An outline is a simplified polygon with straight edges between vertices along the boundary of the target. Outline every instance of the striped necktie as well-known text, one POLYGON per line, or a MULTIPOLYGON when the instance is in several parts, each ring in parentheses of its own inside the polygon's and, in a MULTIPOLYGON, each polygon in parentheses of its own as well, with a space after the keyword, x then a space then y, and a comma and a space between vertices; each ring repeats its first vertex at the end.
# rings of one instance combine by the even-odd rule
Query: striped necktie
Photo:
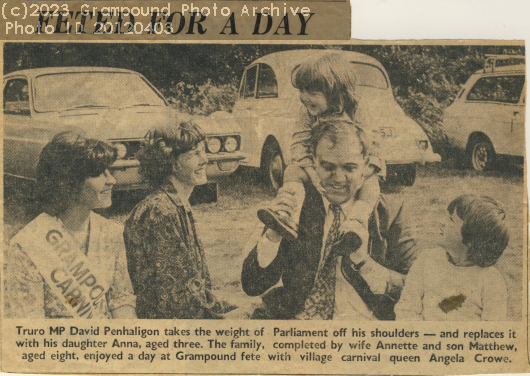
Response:
POLYGON ((300 319, 327 320, 332 319, 334 310, 335 302, 336 268, 337 260, 337 256, 336 252, 332 252, 332 247, 338 239, 339 235, 341 208, 339 204, 330 204, 330 210, 334 213, 334 218, 331 227, 326 238, 323 257, 319 265, 314 285, 308 297, 305 302, 304 309, 300 315, 300 319))

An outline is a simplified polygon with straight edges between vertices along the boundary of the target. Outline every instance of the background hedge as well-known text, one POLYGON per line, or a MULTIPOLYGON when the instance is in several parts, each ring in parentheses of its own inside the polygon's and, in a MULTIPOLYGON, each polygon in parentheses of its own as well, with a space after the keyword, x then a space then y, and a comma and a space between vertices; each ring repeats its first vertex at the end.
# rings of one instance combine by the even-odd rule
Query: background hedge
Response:
MULTIPOLYGON (((229 111, 233 105, 242 72, 249 63, 266 54, 278 51, 305 48, 325 48, 319 45, 252 45, 241 44, 233 45, 197 44, 89 44, 5 43, 4 48, 4 73, 22 69, 56 66, 91 66, 125 68, 140 72, 160 90, 176 108, 186 112, 207 115, 218 110, 229 111)), ((388 72, 395 97, 406 113, 422 126, 437 151, 442 151, 445 141, 442 123, 443 111, 452 101, 460 88, 475 71, 483 67, 486 54, 524 54, 524 47, 503 46, 360 45, 356 46, 324 46, 326 48, 350 50, 370 55, 380 61, 388 72)))

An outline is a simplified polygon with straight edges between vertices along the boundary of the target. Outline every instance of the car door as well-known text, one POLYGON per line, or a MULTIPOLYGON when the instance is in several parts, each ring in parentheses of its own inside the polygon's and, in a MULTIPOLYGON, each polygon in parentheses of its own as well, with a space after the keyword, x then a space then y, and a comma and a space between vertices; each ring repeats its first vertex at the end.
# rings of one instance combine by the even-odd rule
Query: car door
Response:
POLYGON ((255 155, 260 152, 255 150, 258 143, 258 135, 254 126, 257 115, 256 108, 256 90, 258 65, 256 64, 247 68, 243 74, 237 99, 232 112, 236 120, 239 124, 241 128, 242 146, 242 151, 247 157, 242 163, 255 167, 259 167, 259 157, 255 155))
POLYGON ((521 111, 520 102, 525 80, 524 74, 500 75, 486 76, 477 80, 466 96, 466 105, 469 125, 468 129, 482 132, 488 136, 492 143, 496 153, 501 154, 518 155, 525 148, 524 129, 515 126, 516 122, 515 118, 521 111))
MULTIPOLYGON (((291 137, 285 137, 289 131, 286 127, 286 121, 280 121, 277 119, 283 119, 287 107, 285 99, 280 99, 278 93, 278 84, 274 70, 270 65, 261 63, 248 67, 244 74, 240 88, 239 97, 233 112, 236 119, 242 127, 243 151, 248 157, 247 164, 257 167, 260 166, 262 148, 268 136, 272 135, 280 144, 291 137)), ((281 147, 283 152, 286 147, 281 147)))
MULTIPOLYGON (((526 93, 526 83, 525 83, 520 100, 517 106, 514 110, 512 115, 511 126, 512 139, 517 140, 525 140, 525 123, 526 115, 525 117, 526 93)), ((514 144, 513 155, 520 156, 525 156, 525 142, 518 142, 514 144)))
POLYGON ((25 76, 15 76, 4 80, 3 98, 4 144, 4 173, 19 177, 30 178, 34 178, 34 174, 40 152, 47 140, 42 138, 42 130, 32 116, 31 107, 31 92, 30 81, 25 76))
POLYGON ((291 105, 292 99, 285 96, 286 92, 280 99, 278 81, 275 73, 272 67, 268 64, 260 63, 258 69, 258 74, 256 94, 255 110, 257 114, 255 126, 260 135, 260 147, 266 142, 266 137, 274 138, 280 147, 285 162, 287 162, 288 154, 293 132, 292 125, 299 115, 298 106, 293 110, 291 105))

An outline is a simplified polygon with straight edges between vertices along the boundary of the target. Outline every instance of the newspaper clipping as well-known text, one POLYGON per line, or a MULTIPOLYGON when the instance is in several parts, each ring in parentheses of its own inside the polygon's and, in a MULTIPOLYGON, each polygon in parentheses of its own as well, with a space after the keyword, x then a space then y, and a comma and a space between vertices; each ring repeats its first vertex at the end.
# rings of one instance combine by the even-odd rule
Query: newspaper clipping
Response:
POLYGON ((22 373, 315 374, 471 374, 528 372, 528 279, 525 141, 526 65, 523 41, 447 41, 375 42, 349 40, 350 6, 349 2, 143 2, 4 2, 2 9, 3 133, 2 371, 22 373))

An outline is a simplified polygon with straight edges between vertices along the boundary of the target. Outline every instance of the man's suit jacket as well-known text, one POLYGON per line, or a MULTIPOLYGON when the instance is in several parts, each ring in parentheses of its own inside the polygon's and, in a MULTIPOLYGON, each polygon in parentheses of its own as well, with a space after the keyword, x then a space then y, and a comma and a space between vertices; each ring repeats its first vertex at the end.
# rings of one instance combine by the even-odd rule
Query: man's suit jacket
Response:
MULTIPOLYGON (((326 212, 321 194, 310 184, 306 188, 306 198, 303 205, 299 224, 298 239, 291 241, 282 239, 276 258, 265 268, 260 267, 257 258, 257 246, 252 250, 244 261, 242 271, 242 286, 245 293, 251 296, 261 295, 282 280, 283 286, 275 288, 263 296, 264 308, 258 308, 253 315, 254 318, 291 319, 301 312, 314 283, 323 245, 326 212)), ((377 318, 381 320, 391 320, 395 318, 393 308, 399 298, 404 282, 404 278, 416 256, 416 243, 407 224, 406 214, 401 202, 397 205, 389 204, 383 195, 370 217, 368 226, 369 236, 368 252, 372 259, 391 271, 385 294, 373 294, 364 279, 352 267, 349 257, 342 257, 341 270, 346 279, 356 290, 377 318)))

